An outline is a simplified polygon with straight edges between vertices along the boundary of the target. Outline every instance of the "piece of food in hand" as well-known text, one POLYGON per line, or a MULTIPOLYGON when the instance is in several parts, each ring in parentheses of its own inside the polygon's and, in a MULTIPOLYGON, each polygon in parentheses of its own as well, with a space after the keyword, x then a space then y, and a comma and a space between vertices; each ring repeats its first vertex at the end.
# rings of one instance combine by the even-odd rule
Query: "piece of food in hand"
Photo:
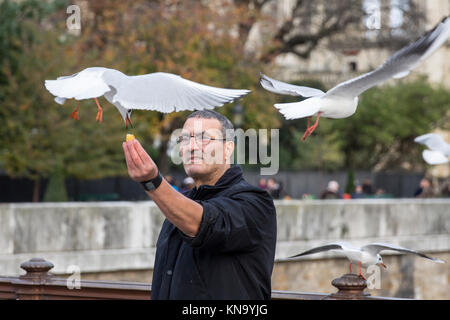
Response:
POLYGON ((136 138, 135 137, 133 134, 127 134, 126 137, 126 142, 130 141, 136 138))

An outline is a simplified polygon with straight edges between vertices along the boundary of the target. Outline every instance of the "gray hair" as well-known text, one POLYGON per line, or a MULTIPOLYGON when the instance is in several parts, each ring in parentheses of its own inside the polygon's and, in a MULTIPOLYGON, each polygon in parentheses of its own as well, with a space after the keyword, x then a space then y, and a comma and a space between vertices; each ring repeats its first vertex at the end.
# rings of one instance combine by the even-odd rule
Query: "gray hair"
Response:
POLYGON ((228 118, 221 114, 215 111, 211 110, 197 110, 188 116, 186 120, 193 118, 211 119, 215 119, 219 121, 221 125, 221 132, 223 137, 225 138, 229 141, 233 141, 234 137, 234 127, 232 123, 228 118))

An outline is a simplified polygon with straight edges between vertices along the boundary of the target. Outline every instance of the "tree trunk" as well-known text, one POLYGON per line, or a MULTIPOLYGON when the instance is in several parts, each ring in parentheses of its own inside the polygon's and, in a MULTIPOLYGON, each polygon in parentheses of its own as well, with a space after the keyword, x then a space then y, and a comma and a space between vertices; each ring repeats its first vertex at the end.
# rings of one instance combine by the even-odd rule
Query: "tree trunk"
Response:
POLYGON ((33 193, 32 200, 34 202, 39 202, 40 188, 40 177, 37 177, 34 181, 33 193))

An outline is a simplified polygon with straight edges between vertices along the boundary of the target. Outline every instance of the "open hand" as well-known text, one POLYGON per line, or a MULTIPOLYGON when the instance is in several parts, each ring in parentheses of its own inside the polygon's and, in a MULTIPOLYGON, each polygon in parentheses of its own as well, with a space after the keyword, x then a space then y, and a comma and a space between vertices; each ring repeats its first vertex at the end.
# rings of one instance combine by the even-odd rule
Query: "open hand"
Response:
POLYGON ((123 148, 125 155, 129 175, 132 180, 139 182, 147 181, 152 179, 156 177, 158 173, 158 169, 156 165, 152 159, 148 154, 143 148, 137 139, 134 139, 128 142, 123 142, 123 148))

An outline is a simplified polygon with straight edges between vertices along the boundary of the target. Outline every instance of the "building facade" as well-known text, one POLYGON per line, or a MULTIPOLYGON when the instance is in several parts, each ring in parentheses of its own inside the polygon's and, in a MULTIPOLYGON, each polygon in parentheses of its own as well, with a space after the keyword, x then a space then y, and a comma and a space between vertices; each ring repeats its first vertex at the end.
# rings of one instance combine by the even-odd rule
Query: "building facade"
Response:
MULTIPOLYGON (((273 75, 284 81, 296 81, 308 79, 320 80, 326 87, 330 88, 340 82, 374 69, 383 63, 397 50, 414 40, 426 31, 431 29, 446 16, 450 15, 450 0, 361 0, 363 15, 359 24, 349 26, 343 31, 322 39, 307 59, 301 58, 292 53, 284 53, 277 56, 273 62, 273 75)), ((450 40, 419 66, 411 76, 426 75, 431 82, 442 84, 450 88, 450 40)), ((263 9, 263 14, 268 14, 273 16, 278 26, 292 17, 296 0, 281 0, 268 2, 263 9)), ((315 27, 320 21, 321 11, 326 10, 327 2, 317 1, 313 2, 316 8, 297 17, 298 22, 294 21, 294 25, 300 26, 302 30, 315 27)), ((247 51, 255 51, 262 50, 262 43, 268 28, 262 23, 255 23, 250 33, 247 45, 247 51)))

